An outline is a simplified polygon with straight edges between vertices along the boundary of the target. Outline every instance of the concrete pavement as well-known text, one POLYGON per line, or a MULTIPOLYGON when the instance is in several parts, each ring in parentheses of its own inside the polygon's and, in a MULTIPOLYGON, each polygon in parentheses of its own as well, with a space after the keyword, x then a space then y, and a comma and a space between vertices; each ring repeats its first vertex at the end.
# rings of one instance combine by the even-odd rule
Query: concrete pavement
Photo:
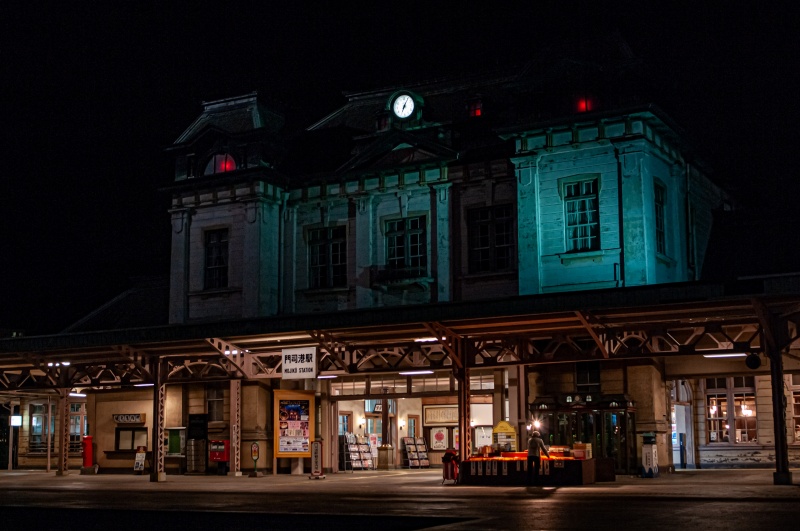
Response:
POLYGON ((246 470, 242 476, 190 475, 168 475, 165 482, 151 482, 148 476, 100 474, 96 475, 81 475, 77 469, 64 476, 58 476, 53 472, 20 470, 0 472, 0 490, 33 491, 103 491, 215 493, 321 493, 344 495, 364 495, 387 498, 413 492, 430 496, 441 495, 454 498, 527 496, 540 492, 558 496, 603 497, 654 497, 729 500, 733 499, 800 500, 800 469, 793 470, 793 485, 774 485, 772 469, 684 470, 651 479, 629 476, 617 476, 616 481, 583 486, 539 487, 535 488, 495 486, 442 485, 441 469, 422 470, 362 471, 350 473, 328 474, 325 479, 310 479, 305 475, 268 475, 257 478, 249 478, 246 470))

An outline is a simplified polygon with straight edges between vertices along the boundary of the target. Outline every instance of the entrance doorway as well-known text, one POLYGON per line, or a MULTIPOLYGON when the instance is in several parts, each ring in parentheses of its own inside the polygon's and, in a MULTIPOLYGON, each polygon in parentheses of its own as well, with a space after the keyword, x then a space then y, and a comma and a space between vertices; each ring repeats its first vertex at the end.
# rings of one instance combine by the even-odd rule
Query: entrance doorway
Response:
POLYGON ((639 470, 636 462, 635 433, 635 412, 627 408, 591 409, 578 408, 569 410, 549 411, 534 409, 533 415, 535 420, 539 420, 544 438, 547 445, 571 446, 575 443, 592 443, 593 458, 613 459, 615 474, 635 474, 639 470))

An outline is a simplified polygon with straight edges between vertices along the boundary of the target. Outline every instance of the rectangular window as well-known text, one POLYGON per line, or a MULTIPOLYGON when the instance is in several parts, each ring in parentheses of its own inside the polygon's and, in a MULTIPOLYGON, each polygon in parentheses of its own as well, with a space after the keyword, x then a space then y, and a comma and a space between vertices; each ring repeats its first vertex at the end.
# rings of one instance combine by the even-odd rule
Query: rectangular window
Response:
POLYGON ((742 377, 710 378, 705 379, 706 388, 707 443, 723 443, 744 444, 757 442, 756 400, 755 379, 751 375, 742 377))
POLYGON ((353 427, 351 426, 352 412, 340 412, 338 419, 338 435, 344 435, 353 431, 353 427))
POLYGON ((427 276, 427 245, 426 222, 425 215, 417 217, 407 218, 389 221, 386 225, 387 264, 389 270, 403 273, 405 277, 427 276))
POLYGON ((468 113, 470 117, 478 117, 482 115, 482 102, 479 100, 475 101, 471 101, 468 105, 468 113))
POLYGON ((800 374, 791 374, 792 392, 792 417, 793 421, 789 431, 794 434, 794 443, 800 443, 800 374))
POLYGON ((205 268, 204 289, 218 289, 228 287, 228 229, 209 230, 205 234, 205 268))
POLYGON ((582 362, 576 364, 576 391, 579 393, 597 393, 601 391, 600 368, 600 362, 582 362))
POLYGON ((469 273, 476 273, 511 270, 515 267, 515 245, 513 211, 511 204, 470 210, 468 216, 469 266, 469 273))
POLYGON ((598 196, 597 179, 566 183, 564 186, 566 241, 567 252, 580 252, 600 249, 599 226, 598 196))
POLYGON ((207 388, 206 392, 207 396, 207 406, 208 420, 209 422, 218 421, 224 421, 224 401, 225 391, 223 387, 219 386, 213 386, 207 388))
POLYGON ((29 409, 30 413, 29 453, 43 453, 47 451, 47 440, 49 437, 51 451, 55 450, 56 412, 56 408, 55 404, 51 404, 50 426, 48 431, 47 420, 47 404, 32 404, 29 409))
POLYGON ((320 289, 347 286, 347 257, 346 226, 339 226, 330 228, 313 229, 308 231, 309 247, 310 280, 309 287, 313 289, 320 289))
POLYGON ((86 413, 86 404, 82 402, 80 403, 73 403, 69 404, 70 411, 69 428, 69 453, 80 453, 82 449, 81 443, 83 436, 88 435, 88 419, 86 413))
POLYGON ((656 243, 656 248, 657 252, 666 256, 665 218, 665 211, 666 191, 663 186, 656 184, 654 188, 655 206, 656 243))
POLYGON ((148 431, 146 427, 117 427, 115 436, 116 440, 115 445, 115 450, 135 450, 139 447, 148 447, 148 431))

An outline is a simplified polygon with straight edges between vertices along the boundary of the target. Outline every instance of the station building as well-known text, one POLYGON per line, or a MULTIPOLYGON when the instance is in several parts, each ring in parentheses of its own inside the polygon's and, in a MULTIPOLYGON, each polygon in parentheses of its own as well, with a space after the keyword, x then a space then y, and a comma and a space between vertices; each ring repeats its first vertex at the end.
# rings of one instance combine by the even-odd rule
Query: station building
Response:
POLYGON ((95 462, 102 471, 132 471, 136 447, 146 447, 163 472, 241 472, 255 443, 260 450, 258 466, 269 472, 301 472, 309 467, 309 442, 321 437, 325 470, 440 465, 444 449, 455 448, 467 455, 498 442, 496 427, 504 420, 513 430, 503 443, 523 450, 531 424, 538 421, 549 445, 587 443, 620 474, 639 473, 643 436, 656 440, 659 467, 772 466, 800 454, 800 371, 794 337, 800 287, 796 277, 771 277, 724 285, 703 283, 701 276, 717 214, 735 207, 729 195, 710 179, 679 125, 647 98, 635 59, 621 40, 611 37, 591 49, 548 51, 522 66, 349 93, 344 104, 295 135, 287 124, 292 117, 255 93, 208 102, 167 153, 175 160, 174 180, 169 184, 172 249, 169 281, 138 285, 57 337, 2 339, 2 397, 22 418, 16 436, 16 467, 41 467, 51 449, 65 467, 80 465, 83 436, 91 435, 95 462), (427 461, 414 463, 403 442, 408 438, 424 441, 427 461), (210 441, 227 441, 228 462, 213 462, 210 441), (350 444, 368 444, 372 460, 350 449, 350 444), (286 373, 290 363, 314 377, 286 373))

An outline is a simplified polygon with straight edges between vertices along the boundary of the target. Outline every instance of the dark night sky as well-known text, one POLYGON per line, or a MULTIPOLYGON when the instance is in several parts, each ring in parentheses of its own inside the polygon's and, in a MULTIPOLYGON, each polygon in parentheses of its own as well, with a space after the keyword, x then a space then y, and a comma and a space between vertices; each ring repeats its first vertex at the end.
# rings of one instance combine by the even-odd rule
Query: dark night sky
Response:
POLYGON ((489 2, 458 2, 458 8, 429 7, 440 2, 384 2, 342 2, 344 7, 331 7, 328 2, 212 2, 208 1, 20 2, 6 0, 0 6, 0 54, 3 164, 0 170, 0 328, 24 329, 28 334, 57 332, 129 287, 133 276, 167 275, 169 252, 169 198, 157 189, 170 181, 171 164, 163 151, 201 111, 201 102, 255 91, 286 104, 290 118, 306 125, 342 104, 341 91, 364 89, 517 63, 551 38, 571 38, 595 28, 618 29, 663 89, 663 104, 696 141, 699 150, 714 168, 715 180, 741 196, 754 220, 790 210, 799 190, 793 159, 795 144, 791 127, 798 123, 798 18, 788 9, 792 3, 642 1, 520 2, 489 8, 489 2))

